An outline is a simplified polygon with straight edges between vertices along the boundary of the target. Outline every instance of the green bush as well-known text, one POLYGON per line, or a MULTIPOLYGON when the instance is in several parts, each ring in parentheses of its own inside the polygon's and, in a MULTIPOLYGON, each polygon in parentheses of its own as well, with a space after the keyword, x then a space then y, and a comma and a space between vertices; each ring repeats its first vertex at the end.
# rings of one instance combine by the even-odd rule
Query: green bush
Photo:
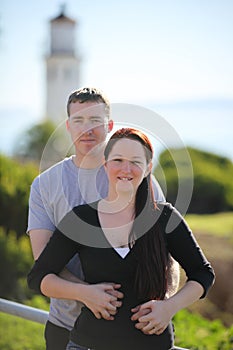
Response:
POLYGON ((0 170, 0 197, 1 201, 0 222, 0 226, 4 228, 7 233, 12 230, 16 232, 18 237, 23 234, 24 234, 27 226, 27 218, 28 200, 29 196, 30 186, 34 178, 38 174, 38 169, 36 165, 30 163, 22 164, 10 158, 0 155, 0 161, 1 165, 0 170))
POLYGON ((7 235, 0 227, 0 281, 1 279, 0 288, 0 295, 4 298, 13 300, 22 301, 32 296, 32 292, 28 289, 26 281, 26 275, 33 263, 33 260, 30 246, 29 239, 26 235, 21 237, 22 238, 17 239, 16 234, 17 233, 11 232, 7 235))
POLYGON ((210 153, 191 148, 186 149, 172 149, 162 152, 159 159, 159 166, 156 167, 154 174, 159 181, 166 195, 167 200, 172 203, 175 204, 177 197, 179 183, 185 191, 185 186, 188 186, 193 177, 194 186, 190 205, 188 211, 190 213, 212 213, 233 210, 233 184, 232 180, 233 174, 233 164, 229 159, 210 153), (191 161, 188 160, 187 151, 188 153, 191 161))
POLYGON ((224 327, 220 320, 215 320, 211 322, 197 314, 191 314, 186 310, 182 310, 176 314, 174 320, 176 339, 176 345, 192 350, 232 350, 233 346, 233 326, 229 328, 224 327))

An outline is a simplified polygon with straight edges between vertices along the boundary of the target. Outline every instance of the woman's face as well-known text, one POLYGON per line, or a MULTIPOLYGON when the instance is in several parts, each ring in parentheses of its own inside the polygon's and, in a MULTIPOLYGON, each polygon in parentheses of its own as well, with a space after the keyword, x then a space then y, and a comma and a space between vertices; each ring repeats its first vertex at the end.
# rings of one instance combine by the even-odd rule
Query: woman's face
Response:
POLYGON ((110 193, 120 194, 120 192, 128 192, 135 194, 138 187, 142 181, 144 177, 148 175, 148 174, 151 169, 151 161, 148 165, 146 158, 145 147, 138 141, 126 138, 122 138, 117 141, 113 146, 110 152, 105 166, 106 170, 109 180, 109 187, 112 192, 110 193))

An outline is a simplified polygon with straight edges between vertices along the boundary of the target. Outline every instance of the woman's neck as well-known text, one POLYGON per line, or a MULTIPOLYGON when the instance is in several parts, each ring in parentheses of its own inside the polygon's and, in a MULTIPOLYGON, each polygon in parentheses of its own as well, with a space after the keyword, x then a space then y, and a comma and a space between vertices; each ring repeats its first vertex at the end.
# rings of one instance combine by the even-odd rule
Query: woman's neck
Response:
POLYGON ((99 209, 102 213, 107 214, 119 214, 128 213, 132 218, 134 217, 135 209, 135 203, 134 199, 133 199, 127 195, 117 196, 119 197, 113 197, 108 195, 106 198, 101 200, 100 202, 99 209))
POLYGON ((110 200, 107 196, 107 198, 100 200, 98 204, 98 215, 102 230, 110 244, 114 247, 128 247, 130 233, 132 229, 135 215, 134 204, 133 202, 124 201, 120 200, 110 200))

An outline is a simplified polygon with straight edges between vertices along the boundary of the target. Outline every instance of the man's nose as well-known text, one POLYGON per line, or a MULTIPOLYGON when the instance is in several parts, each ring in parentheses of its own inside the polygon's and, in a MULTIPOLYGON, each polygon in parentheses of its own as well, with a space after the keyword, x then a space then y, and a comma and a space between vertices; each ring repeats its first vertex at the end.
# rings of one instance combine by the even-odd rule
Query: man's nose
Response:
POLYGON ((93 125, 89 122, 85 122, 83 125, 83 133, 90 135, 93 133, 93 125))

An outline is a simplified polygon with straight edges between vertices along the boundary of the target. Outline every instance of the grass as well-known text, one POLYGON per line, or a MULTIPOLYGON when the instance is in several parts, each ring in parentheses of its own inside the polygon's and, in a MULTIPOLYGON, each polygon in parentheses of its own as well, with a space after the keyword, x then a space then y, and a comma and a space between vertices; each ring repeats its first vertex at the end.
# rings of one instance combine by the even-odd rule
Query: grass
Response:
POLYGON ((226 213, 208 214, 198 215, 194 214, 190 214, 186 215, 185 219, 186 219, 189 225, 194 232, 198 232, 211 234, 218 237, 225 238, 231 238, 232 240, 233 232, 233 212, 224 212, 226 213))
POLYGON ((44 329, 44 325, 33 322, 26 320, 20 318, 15 316, 6 314, 4 313, 0 313, 0 349, 3 350, 45 350, 44 335, 43 337, 44 329))
MULTIPOLYGON (((220 321, 216 320, 211 322, 203 318, 199 315, 190 313, 186 310, 182 310, 176 315, 174 320, 176 339, 176 346, 180 346, 192 350, 232 350, 233 334, 233 326, 229 328, 224 327, 220 321)), ((45 346, 43 334, 44 330, 44 325, 39 324, 10 315, 2 313, 0 313, 0 350, 45 350, 45 346)))

